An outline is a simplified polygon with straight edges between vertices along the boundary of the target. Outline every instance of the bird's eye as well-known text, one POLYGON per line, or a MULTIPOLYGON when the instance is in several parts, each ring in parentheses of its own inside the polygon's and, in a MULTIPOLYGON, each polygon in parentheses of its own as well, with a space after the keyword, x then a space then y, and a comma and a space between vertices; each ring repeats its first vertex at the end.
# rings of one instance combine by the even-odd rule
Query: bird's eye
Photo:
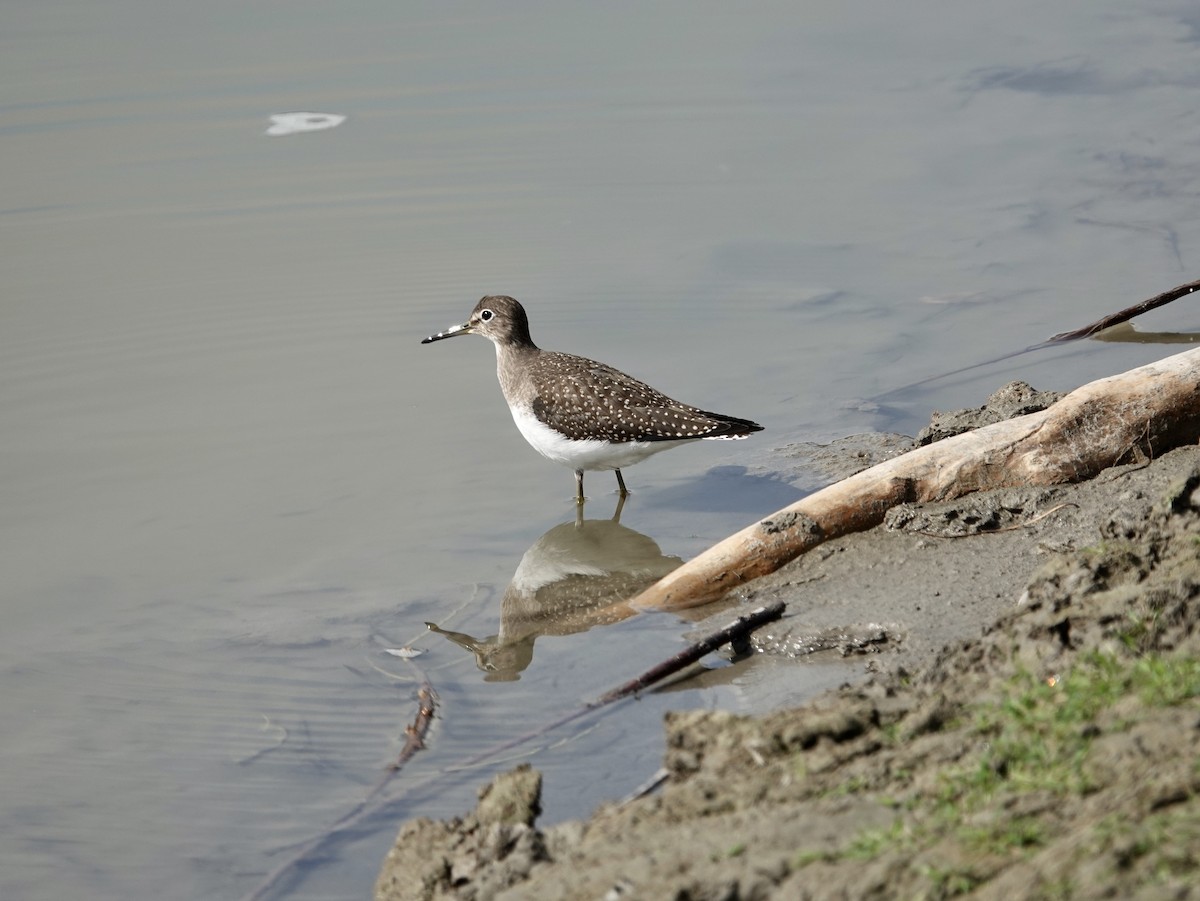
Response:
POLYGON ((485 322, 489 321, 494 317, 494 313, 491 309, 485 309, 480 312, 480 319, 485 322))

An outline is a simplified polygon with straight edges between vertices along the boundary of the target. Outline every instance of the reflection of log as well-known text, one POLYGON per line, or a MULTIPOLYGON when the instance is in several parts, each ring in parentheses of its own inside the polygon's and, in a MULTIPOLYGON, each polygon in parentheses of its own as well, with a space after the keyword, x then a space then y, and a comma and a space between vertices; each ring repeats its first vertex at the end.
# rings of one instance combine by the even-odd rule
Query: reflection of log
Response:
POLYGON ((871 527, 881 522, 887 510, 898 503, 948 500, 979 490, 1028 485, 1046 485, 1084 480, 1113 465, 1154 456, 1200 438, 1200 348, 1080 387, 1047 409, 948 438, 883 463, 815 493, 724 540, 660 580, 629 603, 639 608, 680 609, 708 602, 753 579, 768 574, 826 540, 871 527))

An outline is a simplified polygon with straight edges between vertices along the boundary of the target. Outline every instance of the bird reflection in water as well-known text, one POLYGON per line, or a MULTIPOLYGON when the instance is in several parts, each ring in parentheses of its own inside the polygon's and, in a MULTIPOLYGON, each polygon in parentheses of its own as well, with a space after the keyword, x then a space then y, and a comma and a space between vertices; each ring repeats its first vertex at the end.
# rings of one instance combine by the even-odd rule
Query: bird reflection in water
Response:
POLYGON ((624 498, 620 499, 612 519, 585 520, 580 506, 575 520, 551 528, 526 551, 502 599, 499 634, 481 639, 426 623, 429 629, 471 652, 486 681, 516 681, 532 660, 535 640, 542 635, 567 635, 618 622, 637 612, 622 603, 682 564, 681 558, 664 555, 654 540, 619 523, 624 498))

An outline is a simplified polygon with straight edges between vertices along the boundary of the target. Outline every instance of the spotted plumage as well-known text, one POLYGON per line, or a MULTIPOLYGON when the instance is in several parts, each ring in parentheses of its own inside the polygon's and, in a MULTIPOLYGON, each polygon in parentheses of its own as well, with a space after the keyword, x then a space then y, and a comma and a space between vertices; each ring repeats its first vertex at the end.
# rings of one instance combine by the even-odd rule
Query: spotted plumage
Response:
POLYGON ((507 296, 486 296, 479 301, 467 322, 425 339, 422 344, 473 332, 491 340, 496 347, 498 379, 518 429, 539 454, 575 470, 578 502, 583 503, 582 480, 584 471, 615 470, 621 495, 627 494, 620 467, 631 465, 661 451, 700 439, 741 439, 763 427, 751 421, 706 411, 673 400, 650 386, 607 365, 570 354, 541 350, 531 340, 526 312, 519 302, 507 296))

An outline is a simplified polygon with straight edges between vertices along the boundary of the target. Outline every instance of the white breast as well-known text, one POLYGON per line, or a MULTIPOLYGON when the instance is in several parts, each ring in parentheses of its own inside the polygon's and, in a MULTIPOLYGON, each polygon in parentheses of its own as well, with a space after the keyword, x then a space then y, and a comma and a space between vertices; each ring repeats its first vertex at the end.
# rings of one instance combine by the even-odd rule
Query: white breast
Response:
POLYGON ((515 424, 528 443, 539 453, 552 461, 575 470, 591 471, 620 469, 637 463, 657 453, 688 443, 698 439, 611 444, 596 440, 570 440, 550 428, 536 418, 530 410, 513 407, 512 413, 515 424))

